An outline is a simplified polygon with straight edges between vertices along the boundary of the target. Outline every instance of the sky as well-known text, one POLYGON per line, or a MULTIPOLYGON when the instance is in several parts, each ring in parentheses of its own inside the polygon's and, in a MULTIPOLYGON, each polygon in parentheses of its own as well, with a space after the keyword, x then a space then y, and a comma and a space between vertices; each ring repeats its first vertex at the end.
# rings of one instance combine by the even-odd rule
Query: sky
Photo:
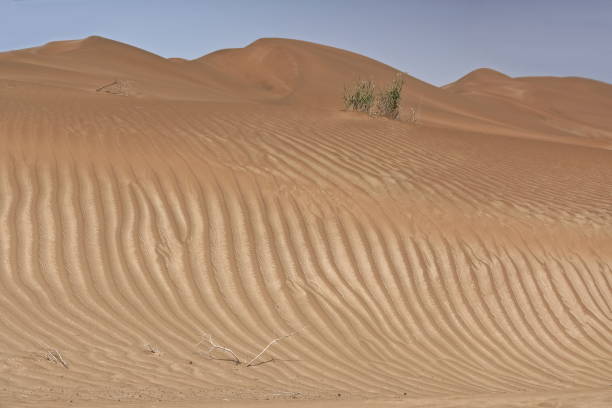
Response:
POLYGON ((479 67, 489 67, 513 76, 553 75, 586 77, 612 83, 612 0, 388 0, 156 0, 0 0, 0 51, 31 47, 57 40, 67 40, 99 35, 136 46, 165 57, 195 58, 219 49, 243 47, 261 37, 278 37, 299 39, 346 49, 379 60, 411 75, 436 85, 449 83, 479 67))

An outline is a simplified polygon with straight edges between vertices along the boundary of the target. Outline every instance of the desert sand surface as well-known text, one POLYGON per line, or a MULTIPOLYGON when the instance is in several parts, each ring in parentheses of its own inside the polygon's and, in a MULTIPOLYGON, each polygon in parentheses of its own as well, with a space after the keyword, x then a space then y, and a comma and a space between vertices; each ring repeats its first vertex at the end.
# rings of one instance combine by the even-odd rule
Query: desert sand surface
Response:
POLYGON ((343 111, 342 86, 361 77, 388 83, 398 71, 372 59, 343 50, 295 40, 261 39, 242 49, 221 50, 194 60, 168 59, 103 37, 89 38, 0 53, 0 407, 352 407, 612 407, 612 85, 583 78, 514 78, 483 68, 441 88, 406 75, 399 121, 343 111), (205 334, 212 335, 215 343, 231 349, 243 363, 234 365, 226 352, 215 350, 210 358, 205 334), (245 365, 274 338, 293 333, 268 349, 253 365, 245 365))

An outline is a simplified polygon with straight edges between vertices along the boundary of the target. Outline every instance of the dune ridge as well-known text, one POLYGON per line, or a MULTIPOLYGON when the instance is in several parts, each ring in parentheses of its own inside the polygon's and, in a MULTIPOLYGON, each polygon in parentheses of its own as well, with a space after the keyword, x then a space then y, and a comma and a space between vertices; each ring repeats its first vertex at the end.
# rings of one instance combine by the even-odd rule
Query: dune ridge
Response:
POLYGON ((342 81, 363 76, 382 82, 396 75, 393 68, 346 51, 294 40, 262 39, 242 49, 220 51, 192 61, 169 60, 112 40, 93 37, 0 54, 0 316, 0 406, 76 403, 95 406, 128 401, 133 403, 276 399, 373 401, 438 406, 562 406, 606 407, 612 400, 612 159, 609 119, 602 113, 610 103, 610 85, 584 79, 514 78, 482 70, 440 89, 408 75, 399 122, 340 111, 342 81), (204 332, 245 358, 256 355, 271 339, 298 329, 299 333, 275 345, 254 368, 206 358, 206 347, 196 347, 204 332), (123 96, 95 91, 116 81, 129 81, 131 92, 123 96), (49 347, 59 350, 69 364, 68 370, 41 357, 49 347), (407 121, 410 106, 421 110, 416 124, 407 121), (148 343, 161 353, 147 352, 148 343))

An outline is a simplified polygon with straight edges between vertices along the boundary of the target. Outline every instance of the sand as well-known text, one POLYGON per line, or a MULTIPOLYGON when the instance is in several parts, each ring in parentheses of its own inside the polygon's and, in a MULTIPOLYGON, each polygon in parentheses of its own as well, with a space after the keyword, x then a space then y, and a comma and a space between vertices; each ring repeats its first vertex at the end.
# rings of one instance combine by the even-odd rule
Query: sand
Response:
POLYGON ((166 59, 137 48, 98 36, 0 54, 0 407, 264 407, 612 407, 612 115, 612 85, 583 78, 512 78, 489 69, 478 70, 445 87, 436 87, 407 75, 400 118, 395 121, 342 110, 342 86, 357 78, 370 78, 381 84, 392 79, 397 70, 368 58, 338 49, 295 40, 261 39, 242 49, 222 50, 195 60, 166 59), (247 362, 276 337, 298 331, 270 347, 253 366, 232 363, 220 349, 209 356, 204 332, 247 362))

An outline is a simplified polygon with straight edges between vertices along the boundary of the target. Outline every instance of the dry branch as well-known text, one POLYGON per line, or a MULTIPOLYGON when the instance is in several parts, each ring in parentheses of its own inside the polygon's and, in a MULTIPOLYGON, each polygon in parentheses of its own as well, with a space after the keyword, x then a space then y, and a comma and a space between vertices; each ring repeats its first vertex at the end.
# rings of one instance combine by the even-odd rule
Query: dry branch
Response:
POLYGON ((261 356, 274 344, 284 339, 292 336, 299 332, 295 331, 293 332, 285 335, 274 339, 266 345, 259 354, 258 354, 250 361, 245 365, 248 367, 250 366, 261 356))
MULTIPOLYGON (((244 364, 236 354, 229 348, 220 345, 215 343, 212 336, 207 334, 202 334, 202 340, 195 346, 198 347, 203 343, 207 341, 210 346, 208 350, 208 357, 214 360, 218 360, 220 358, 216 358, 211 354, 216 350, 220 350, 231 355, 233 359, 229 360, 232 361, 236 364, 244 364)), ((271 341, 253 358, 249 362, 245 364, 246 367, 250 367, 256 365, 255 363, 271 346, 280 341, 284 339, 292 336, 300 332, 304 328, 293 332, 276 338, 271 341)))
MULTIPOLYGON (((221 350, 232 355, 233 359, 231 360, 233 361, 237 364, 241 364, 241 361, 235 353, 230 349, 226 347, 216 344, 213 339, 212 335, 208 335, 208 339, 205 338, 200 341, 197 345, 198 346, 204 342, 204 341, 208 340, 210 347, 208 350, 208 354, 209 358, 214 359, 216 359, 212 356, 212 352, 215 350, 221 350)), ((207 334, 203 334, 204 338, 207 334)))

